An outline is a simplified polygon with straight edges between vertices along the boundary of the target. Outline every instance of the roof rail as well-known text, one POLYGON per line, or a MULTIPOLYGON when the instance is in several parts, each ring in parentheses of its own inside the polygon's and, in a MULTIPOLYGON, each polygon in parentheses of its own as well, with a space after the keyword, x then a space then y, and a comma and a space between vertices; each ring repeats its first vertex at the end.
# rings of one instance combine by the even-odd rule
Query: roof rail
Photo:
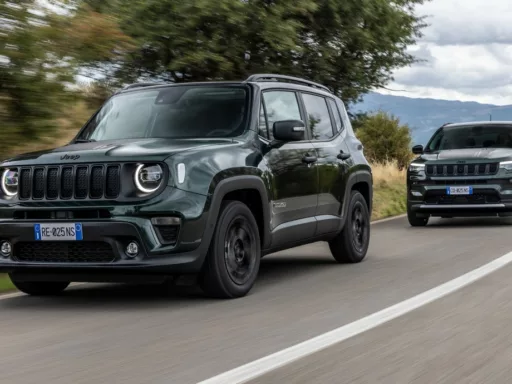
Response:
POLYGON ((142 82, 138 83, 130 84, 122 88, 124 90, 142 87, 155 86, 160 85, 164 85, 169 84, 166 82, 142 82))
POLYGON ((245 82, 269 81, 274 81, 283 80, 288 82, 292 82, 300 84, 318 88, 331 93, 328 87, 311 81, 296 77, 289 76, 285 75, 273 74, 253 74, 246 79, 245 82))

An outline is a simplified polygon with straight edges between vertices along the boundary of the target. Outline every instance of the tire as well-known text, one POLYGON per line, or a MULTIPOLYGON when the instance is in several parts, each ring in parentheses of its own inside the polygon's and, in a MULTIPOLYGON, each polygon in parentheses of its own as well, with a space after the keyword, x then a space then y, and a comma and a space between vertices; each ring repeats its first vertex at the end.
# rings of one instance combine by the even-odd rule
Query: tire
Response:
POLYGON ((360 263, 366 256, 369 245, 370 237, 370 216, 366 200, 361 193, 357 191, 352 191, 350 197, 348 204, 346 223, 342 231, 333 239, 329 241, 329 245, 332 255, 337 262, 342 263, 360 263))
POLYGON ((10 275, 10 278, 14 286, 20 291, 26 294, 34 296, 51 296, 56 295, 62 292, 69 286, 70 282, 56 282, 22 281, 18 281, 10 275))
POLYGON ((419 217, 413 212, 411 212, 408 208, 407 213, 408 220, 410 225, 414 227, 423 227, 427 225, 429 220, 429 217, 419 217))
POLYGON ((222 203, 216 226, 204 265, 199 277, 199 284, 204 293, 208 296, 215 298, 227 299, 243 297, 252 289, 259 271, 261 256, 260 236, 257 223, 250 209, 243 203, 239 201, 226 201, 222 203))

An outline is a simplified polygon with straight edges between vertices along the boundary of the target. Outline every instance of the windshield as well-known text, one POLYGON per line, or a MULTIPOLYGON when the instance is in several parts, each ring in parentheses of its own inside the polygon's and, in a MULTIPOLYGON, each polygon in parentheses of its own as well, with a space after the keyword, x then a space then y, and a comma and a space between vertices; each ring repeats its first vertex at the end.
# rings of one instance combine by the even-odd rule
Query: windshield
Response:
POLYGON ((113 97, 104 104, 98 114, 92 119, 77 140, 91 140, 98 141, 137 138, 193 138, 216 137, 232 137, 240 135, 245 129, 248 113, 248 88, 244 86, 195 85, 185 86, 181 85, 157 89, 136 91, 117 95, 113 97))
POLYGON ((512 125, 479 125, 477 126, 469 126, 447 127, 441 128, 432 138, 427 146, 426 150, 430 152, 442 150, 465 149, 470 148, 512 148, 512 125))

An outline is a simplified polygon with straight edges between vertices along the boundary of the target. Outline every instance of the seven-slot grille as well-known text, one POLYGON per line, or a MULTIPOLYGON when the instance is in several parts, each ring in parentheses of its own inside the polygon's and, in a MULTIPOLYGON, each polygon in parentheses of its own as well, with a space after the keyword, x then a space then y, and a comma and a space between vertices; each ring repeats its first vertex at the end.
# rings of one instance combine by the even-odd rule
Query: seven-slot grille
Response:
POLYGON ((36 200, 45 199, 52 200, 61 199, 65 200, 70 199, 100 199, 104 198, 111 199, 118 197, 120 190, 120 167, 116 165, 63 165, 59 166, 37 166, 29 168, 21 168, 19 179, 19 198, 22 200, 36 200))
POLYGON ((452 164, 444 165, 446 164, 426 165, 426 174, 429 176, 489 176, 494 175, 498 172, 499 164, 497 163, 486 163, 482 164, 452 164))

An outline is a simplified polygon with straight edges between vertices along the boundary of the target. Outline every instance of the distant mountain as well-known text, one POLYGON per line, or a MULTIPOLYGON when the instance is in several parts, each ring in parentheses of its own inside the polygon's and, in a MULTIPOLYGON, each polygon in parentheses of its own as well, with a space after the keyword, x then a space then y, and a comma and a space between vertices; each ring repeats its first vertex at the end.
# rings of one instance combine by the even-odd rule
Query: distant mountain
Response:
POLYGON ((402 123, 408 124, 410 128, 414 144, 425 144, 437 128, 446 123, 460 122, 477 120, 480 121, 485 121, 489 120, 492 114, 492 120, 508 120, 512 121, 512 105, 502 106, 498 106, 490 104, 483 104, 475 102, 468 102, 419 98, 412 98, 400 96, 387 95, 376 93, 370 93, 365 96, 363 101, 350 107, 351 112, 372 112, 380 110, 390 113, 399 118, 402 123))

